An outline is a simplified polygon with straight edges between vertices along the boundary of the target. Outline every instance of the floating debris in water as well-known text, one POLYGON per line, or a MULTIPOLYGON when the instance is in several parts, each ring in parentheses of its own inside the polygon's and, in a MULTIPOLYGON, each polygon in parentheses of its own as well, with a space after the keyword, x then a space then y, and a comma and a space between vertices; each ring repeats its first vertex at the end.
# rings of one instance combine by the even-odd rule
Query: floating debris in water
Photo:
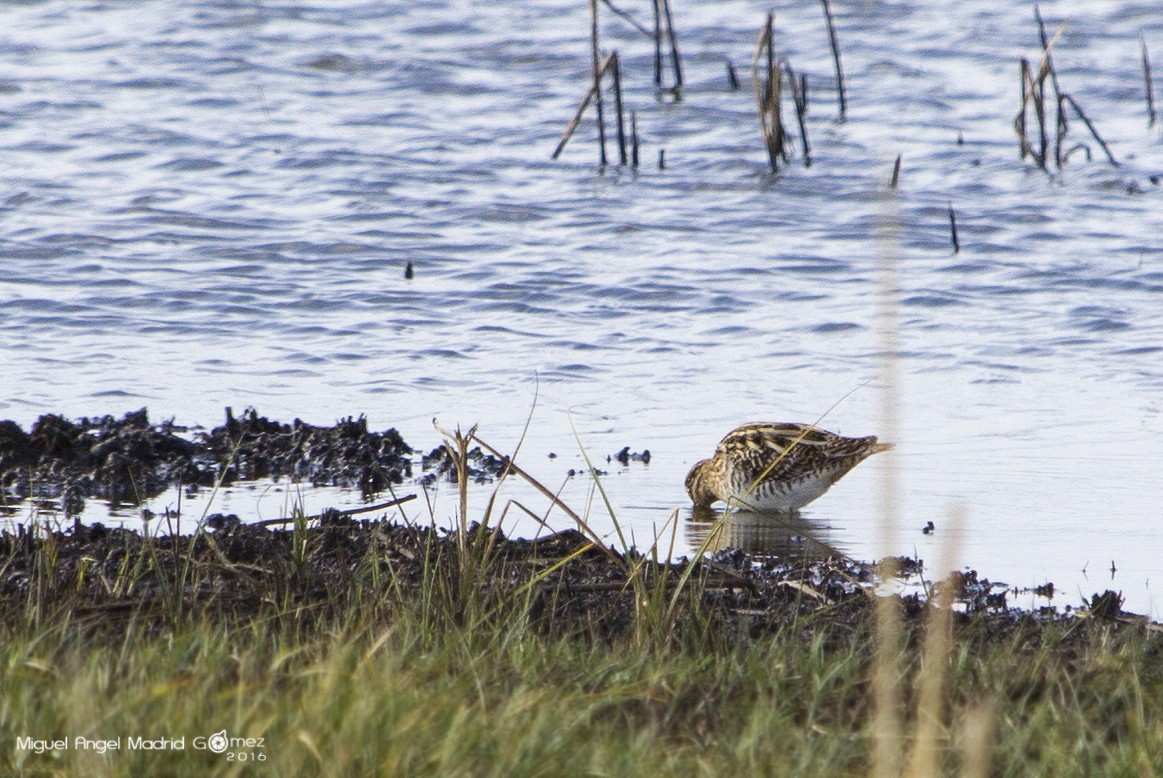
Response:
POLYGON ((648 465, 651 459, 651 454, 649 450, 645 448, 641 453, 636 452, 632 453, 629 446, 625 446, 615 455, 607 457, 607 463, 616 460, 624 466, 628 466, 632 461, 637 462, 641 462, 648 465))

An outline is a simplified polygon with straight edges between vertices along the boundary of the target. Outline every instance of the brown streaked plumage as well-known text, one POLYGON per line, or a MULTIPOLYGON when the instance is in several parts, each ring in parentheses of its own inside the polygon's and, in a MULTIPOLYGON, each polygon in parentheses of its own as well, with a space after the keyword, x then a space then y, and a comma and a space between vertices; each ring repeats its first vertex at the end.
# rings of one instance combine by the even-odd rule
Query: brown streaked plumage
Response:
POLYGON ((760 511, 794 511, 822 495, 832 485, 868 456, 892 448, 892 444, 878 443, 876 437, 847 438, 807 424, 791 423, 753 423, 738 427, 721 440, 713 457, 696 463, 686 477, 686 488, 696 508, 708 508, 715 500, 760 511))

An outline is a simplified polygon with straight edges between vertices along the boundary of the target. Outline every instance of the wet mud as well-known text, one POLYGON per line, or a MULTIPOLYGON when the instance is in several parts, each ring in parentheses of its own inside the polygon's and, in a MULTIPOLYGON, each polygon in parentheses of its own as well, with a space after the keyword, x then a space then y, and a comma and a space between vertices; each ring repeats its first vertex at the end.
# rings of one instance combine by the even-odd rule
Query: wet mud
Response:
MULTIPOLYGON (((723 641, 754 640, 786 627, 802 625, 806 634, 827 625, 835 640, 868 640, 875 607, 872 567, 845 559, 754 561, 744 553, 725 551, 701 561, 663 564, 602 549, 572 529, 532 540, 512 540, 471 527, 462 545, 455 532, 333 515, 307 526, 276 530, 226 520, 193 535, 148 535, 129 529, 79 524, 63 531, 17 529, 0 535, 0 622, 11 627, 68 612, 79 629, 119 630, 129 618, 161 630, 185 616, 237 624, 253 618, 293 618, 295 629, 321 628, 346 614, 370 609, 387 621, 398 608, 418 607, 435 593, 453 602, 459 595, 525 609, 530 623, 548 637, 567 635, 602 643, 615 642, 635 629, 635 589, 625 572, 636 566, 647 591, 683 589, 679 618, 696 615, 712 624, 723 641)), ((960 619, 987 620, 1000 637, 1025 623, 1065 618, 1064 614, 1032 614, 1005 607, 1004 602, 976 596, 972 580, 959 583, 960 619)), ((1097 595, 1092 616, 1112 621, 1125 617, 1114 594, 1097 595)), ((923 598, 914 594, 900 599, 904 615, 920 623, 925 609, 923 598)))
MULTIPOLYGON (((366 600, 379 608, 400 607, 438 576, 451 597, 469 566, 479 571, 473 590, 500 601, 521 590, 530 619, 548 634, 579 633, 600 641, 617 640, 635 624, 634 586, 626 570, 640 570, 639 584, 655 591, 683 588, 687 612, 709 616, 725 634, 753 639, 791 623, 821 618, 845 631, 861 630, 872 611, 874 566, 839 557, 754 556, 740 549, 724 549, 693 563, 665 564, 595 546, 575 530, 535 539, 508 539, 493 531, 470 530, 467 541, 450 531, 389 522, 385 502, 369 521, 353 518, 354 512, 327 511, 315 517, 250 524, 223 514, 209 517, 197 533, 185 536, 147 521, 145 532, 73 521, 71 528, 18 526, 0 533, 0 616, 14 623, 26 618, 29 606, 39 613, 65 609, 106 624, 117 614, 166 621, 193 610, 229 620, 293 608, 308 620, 345 612, 366 600)), ((151 422, 144 409, 124 416, 71 420, 55 415, 42 416, 27 433, 13 422, 0 422, 0 504, 12 505, 28 499, 51 500, 73 515, 88 498, 135 504, 175 484, 190 487, 274 476, 360 489, 367 497, 412 477, 413 451, 394 429, 373 433, 363 417, 345 419, 330 427, 271 421, 250 408, 238 418, 227 408, 224 424, 207 431, 151 422)), ((968 570, 953 580, 953 595, 964 617, 985 615, 1003 625, 1024 618, 1063 618, 1053 607, 1025 614, 1008 607, 1005 589, 968 570)), ((467 477, 480 481, 500 476, 506 460, 475 449, 468 452, 467 477)), ((426 479, 455 478, 457 471, 443 446, 420 458, 426 479)), ((1109 620, 1125 618, 1118 593, 1106 592, 1090 598, 1090 615, 1109 620)), ((924 611, 924 597, 916 594, 900 598, 906 615, 924 611)), ((919 560, 898 559, 903 576, 924 576, 919 560)), ((646 463, 649 453, 626 449, 613 459, 646 463)))
POLYGON ((359 489, 366 499, 412 476, 412 450, 394 428, 381 432, 369 431, 365 417, 348 418, 326 428, 296 420, 289 424, 269 420, 250 408, 238 417, 227 407, 223 424, 210 430, 179 426, 171 420, 154 423, 144 408, 119 418, 109 416, 71 420, 59 415, 42 415, 27 432, 12 421, 0 421, 0 507, 10 507, 30 499, 41 501, 71 517, 81 512, 87 499, 102 499, 114 505, 137 505, 173 486, 201 487, 266 478, 288 478, 318 486, 328 485, 359 489))

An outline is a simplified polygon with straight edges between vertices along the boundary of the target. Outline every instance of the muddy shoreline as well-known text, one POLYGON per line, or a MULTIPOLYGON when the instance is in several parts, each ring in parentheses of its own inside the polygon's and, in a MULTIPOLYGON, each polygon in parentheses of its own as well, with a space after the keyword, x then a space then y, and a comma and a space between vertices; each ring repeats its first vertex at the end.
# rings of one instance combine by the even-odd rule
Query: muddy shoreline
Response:
MULTIPOLYGON (((210 516, 193 535, 147 533, 74 521, 70 529, 19 526, 0 534, 0 607, 4 620, 19 619, 27 606, 42 614, 67 606, 80 617, 108 623, 110 615, 136 615, 165 621, 192 609, 228 620, 256 617, 274 603, 291 604, 314 616, 343 610, 372 581, 392 580, 399 596, 431 569, 464 570, 465 549, 455 532, 389 522, 383 510, 367 520, 337 510, 294 525, 260 527, 227 515, 210 516)), ((413 477, 413 450, 394 429, 371 432, 364 417, 345 419, 330 427, 272 421, 249 409, 236 418, 228 407, 223 424, 210 430, 151 422, 146 411, 72 421, 57 415, 42 416, 27 433, 11 421, 0 422, 0 490, 8 510, 34 499, 74 517, 88 498, 135 505, 172 486, 195 489, 242 480, 285 477, 319 484, 358 488, 366 500, 413 477)), ((793 619, 816 614, 838 623, 863 624, 870 610, 874 566, 842 558, 755 558, 740 550, 725 550, 696 563, 645 563, 645 578, 671 587, 687 573, 698 580, 699 603, 740 635, 754 638, 793 619)), ((489 548, 480 587, 533 592, 531 618, 545 620, 547 632, 578 630, 600 640, 617 639, 634 619, 627 568, 640 560, 592 544, 580 532, 568 530, 534 540, 506 539, 489 528, 487 533, 469 532, 469 537, 486 537, 489 548)), ((1004 631, 1023 619, 1076 618, 1048 606, 1033 614, 1010 608, 1002 591, 972 570, 955 579, 955 597, 966 616, 986 616, 1004 631)), ((421 484, 457 477, 448 452, 440 445, 421 457, 421 484)), ((499 475, 506 462, 476 449, 468 453, 467 477, 481 482, 499 475)), ((1118 593, 1103 592, 1090 597, 1088 616, 1126 620, 1118 593)), ((921 595, 902 597, 906 614, 924 610, 921 595)), ((901 559, 902 571, 923 577, 916 560, 901 559)))

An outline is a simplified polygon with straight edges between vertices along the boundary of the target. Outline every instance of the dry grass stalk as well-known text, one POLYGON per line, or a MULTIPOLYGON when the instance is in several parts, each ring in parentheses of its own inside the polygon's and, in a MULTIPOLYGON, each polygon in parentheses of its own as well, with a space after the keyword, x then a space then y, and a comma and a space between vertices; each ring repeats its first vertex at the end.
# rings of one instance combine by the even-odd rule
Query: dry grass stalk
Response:
POLYGON ((924 778, 941 774, 940 761, 945 745, 943 731, 944 709, 943 705, 952 635, 952 611, 955 599, 956 587, 954 580, 956 561, 955 539, 964 523, 964 510, 954 509, 949 522, 951 531, 942 547, 939 570, 948 571, 944 581, 937 585, 929 598, 921 665, 918 682, 919 686, 916 715, 917 725, 907 773, 911 778, 924 778))
MULTIPOLYGON (((871 774, 877 778, 899 778, 902 765, 902 740, 900 666, 902 642, 901 614, 897 597, 877 597, 875 643, 872 685, 874 714, 871 774)), ((899 217, 893 212, 888 215, 882 235, 882 258, 879 279, 880 315, 879 330, 882 358, 882 411, 881 427, 886 440, 898 440, 898 355, 899 344, 897 302, 900 298, 897 279, 899 217)), ((899 489, 894 454, 890 452, 884 469, 880 513, 881 536, 884 552, 878 571, 879 581, 893 581, 900 569, 894 553, 899 507, 899 489)))

